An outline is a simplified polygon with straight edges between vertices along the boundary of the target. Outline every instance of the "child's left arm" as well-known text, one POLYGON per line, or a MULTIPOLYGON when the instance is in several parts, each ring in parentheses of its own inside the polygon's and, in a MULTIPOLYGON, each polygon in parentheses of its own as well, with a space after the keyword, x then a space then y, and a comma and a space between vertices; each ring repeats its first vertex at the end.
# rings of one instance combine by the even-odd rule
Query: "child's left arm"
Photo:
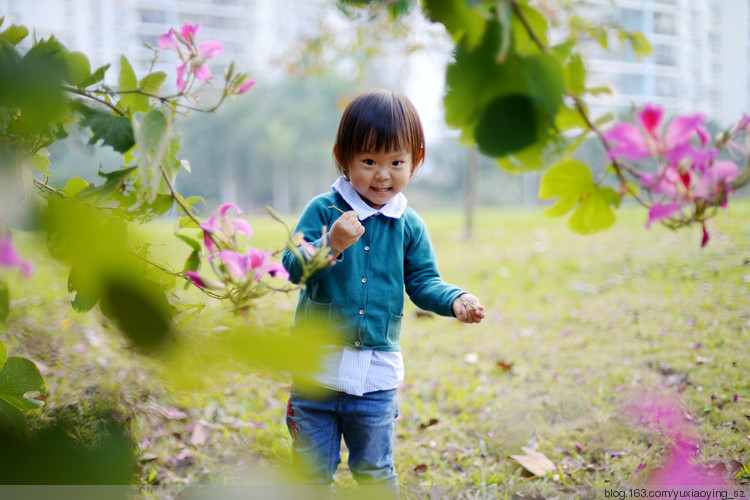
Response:
POLYGON ((453 312, 458 320, 464 323, 479 323, 486 317, 485 309, 481 304, 478 298, 473 295, 466 293, 455 299, 452 306, 453 312))

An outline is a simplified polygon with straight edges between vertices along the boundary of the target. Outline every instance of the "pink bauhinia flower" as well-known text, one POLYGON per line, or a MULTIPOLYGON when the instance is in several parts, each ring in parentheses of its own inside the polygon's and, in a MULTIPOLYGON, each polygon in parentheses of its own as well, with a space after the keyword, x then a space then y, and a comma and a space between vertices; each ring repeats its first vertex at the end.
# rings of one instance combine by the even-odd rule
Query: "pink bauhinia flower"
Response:
POLYGON ((620 123, 602 135, 608 143, 615 143, 608 151, 609 159, 622 158, 633 160, 642 160, 650 157, 669 156, 677 148, 690 143, 693 137, 697 136, 702 146, 706 144, 710 136, 705 126, 706 117, 701 114, 678 117, 671 121, 664 135, 662 130, 663 110, 658 105, 648 104, 638 116, 640 127, 631 123, 620 123))
POLYGON ((204 245, 212 255, 216 250, 216 245, 210 235, 214 235, 220 238, 234 241, 236 237, 237 233, 243 233, 248 237, 252 237, 252 229, 249 223, 242 219, 235 218, 230 221, 227 212, 234 209, 238 217, 243 212, 234 204, 228 203, 220 206, 213 215, 209 219, 200 224, 200 228, 204 231, 204 245))
POLYGON ((196 44, 195 37, 200 28, 200 24, 186 23, 176 33, 173 27, 165 34, 158 37, 158 43, 161 48, 175 52, 182 63, 177 65, 177 80, 176 85, 179 92, 184 91, 186 84, 185 73, 192 74, 198 79, 208 82, 212 75, 207 60, 221 54, 224 50, 222 43, 215 40, 206 40, 196 44), (185 49, 184 53, 181 47, 185 49))
POLYGON ((0 266, 9 267, 17 267, 26 278, 33 273, 34 268, 33 264, 23 259, 13 243, 10 236, 5 236, 0 239, 0 266))
POLYGON ((234 93, 237 94, 242 94, 248 91, 255 83, 255 81, 251 79, 237 89, 234 93))

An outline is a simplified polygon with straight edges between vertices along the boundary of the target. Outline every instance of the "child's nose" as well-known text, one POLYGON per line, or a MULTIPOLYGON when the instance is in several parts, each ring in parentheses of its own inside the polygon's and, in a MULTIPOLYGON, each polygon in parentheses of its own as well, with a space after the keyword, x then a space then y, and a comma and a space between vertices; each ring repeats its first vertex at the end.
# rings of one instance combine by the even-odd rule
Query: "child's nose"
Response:
POLYGON ((376 178, 381 179, 387 179, 389 174, 389 169, 385 166, 380 166, 375 172, 375 174, 376 178))

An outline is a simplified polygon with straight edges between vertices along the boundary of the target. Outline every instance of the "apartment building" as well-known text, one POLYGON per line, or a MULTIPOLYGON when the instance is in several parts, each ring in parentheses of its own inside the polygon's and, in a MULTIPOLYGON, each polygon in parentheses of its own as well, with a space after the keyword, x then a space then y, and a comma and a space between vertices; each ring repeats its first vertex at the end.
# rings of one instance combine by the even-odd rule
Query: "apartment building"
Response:
MULTIPOLYGON (((296 43, 317 27, 319 19, 331 5, 332 0, 49 0, 0 0, 0 15, 4 15, 6 25, 12 23, 26 25, 39 39, 53 34, 70 49, 84 52, 89 58, 93 68, 109 63, 118 68, 120 54, 126 55, 139 76, 145 73, 153 65, 154 53, 148 46, 158 47, 158 37, 168 31, 170 26, 178 27, 186 22, 202 24, 198 39, 214 39, 222 42, 225 52, 211 61, 213 74, 222 74, 225 67, 234 60, 239 71, 248 71, 253 75, 278 75, 280 71, 275 62, 296 43)), ((166 71, 174 77, 175 67, 172 53, 163 53, 155 63, 154 69, 166 71)), ((116 79, 116 71, 110 71, 108 78, 116 79)))
POLYGON ((587 100, 594 115, 609 112, 619 113, 648 102, 657 102, 673 113, 702 112, 722 126, 726 126, 740 118, 741 112, 750 110, 750 3, 746 0, 617 0, 613 6, 611 0, 585 0, 579 12, 584 16, 620 26, 630 31, 642 32, 648 39, 652 48, 651 55, 639 60, 632 49, 622 49, 615 40, 610 44, 611 50, 605 50, 593 42, 583 43, 582 48, 588 60, 590 85, 610 86, 612 94, 592 97, 587 100))

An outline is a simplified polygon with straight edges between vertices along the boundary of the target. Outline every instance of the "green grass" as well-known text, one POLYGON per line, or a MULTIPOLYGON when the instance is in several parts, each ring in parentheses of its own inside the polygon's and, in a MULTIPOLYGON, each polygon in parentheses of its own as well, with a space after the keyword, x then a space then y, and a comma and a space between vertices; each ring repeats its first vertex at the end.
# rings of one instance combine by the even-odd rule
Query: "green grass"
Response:
MULTIPOLYGON (((674 232, 658 227, 644 229, 645 211, 627 206, 619 211, 616 227, 603 233, 584 237, 569 232, 564 220, 544 218, 538 209, 481 210, 473 237, 466 241, 459 213, 425 213, 443 277, 480 297, 489 314, 481 325, 463 325, 451 319, 421 314, 409 303, 401 336, 407 376, 401 390, 395 454, 403 493, 424 498, 432 487, 466 499, 537 493, 546 497, 565 496, 611 485, 637 484, 662 460, 666 439, 624 418, 626 401, 657 385, 680 395, 702 440, 702 460, 709 464, 749 463, 750 393, 746 356, 750 335, 750 207, 746 200, 736 202, 710 224, 711 242, 701 250, 699 227, 674 232), (531 442, 560 468, 557 474, 535 479, 510 458, 531 442), (636 476, 640 463, 648 468, 636 476)), ((61 415, 81 440, 97 433, 96 419, 103 401, 128 423, 140 458, 136 482, 178 491, 186 483, 257 482, 289 460, 289 442, 283 418, 289 381, 271 371, 237 364, 220 371, 221 360, 201 358, 199 352, 178 368, 189 377, 165 376, 179 370, 161 360, 138 357, 95 313, 75 314, 67 304, 65 269, 44 256, 26 236, 23 249, 40 261, 38 274, 28 280, 10 279, 14 303, 8 327, 2 335, 10 354, 25 354, 43 367, 49 391, 45 408, 30 420, 32 426, 61 415)), ((182 332, 186 338, 220 343, 226 328, 242 322, 214 302, 182 332)), ((264 298, 257 315, 283 328, 291 322, 296 294, 264 298)), ((180 266, 188 247, 172 240, 160 225, 145 230, 165 243, 154 246, 152 252, 180 266)), ((273 249, 285 232, 266 216, 252 220, 255 246, 273 249)), ((336 477, 339 483, 353 484, 344 463, 336 477)), ((201 295, 189 290, 186 301, 203 300, 201 295)))

